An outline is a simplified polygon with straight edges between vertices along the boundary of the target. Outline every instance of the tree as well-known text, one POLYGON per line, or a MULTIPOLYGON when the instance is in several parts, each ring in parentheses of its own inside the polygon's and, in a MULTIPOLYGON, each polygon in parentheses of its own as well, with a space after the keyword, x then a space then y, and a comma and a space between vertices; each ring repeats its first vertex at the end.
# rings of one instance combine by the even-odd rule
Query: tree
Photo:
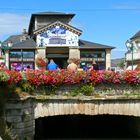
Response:
POLYGON ((124 60, 120 60, 122 61, 118 62, 117 66, 123 69, 124 69, 125 64, 124 60))

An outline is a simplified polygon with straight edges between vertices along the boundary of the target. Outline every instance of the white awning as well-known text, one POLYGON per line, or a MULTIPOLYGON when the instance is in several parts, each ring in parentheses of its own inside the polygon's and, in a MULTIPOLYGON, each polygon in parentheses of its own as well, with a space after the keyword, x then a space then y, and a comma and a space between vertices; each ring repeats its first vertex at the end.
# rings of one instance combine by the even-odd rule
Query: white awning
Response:
MULTIPOLYGON (((128 66, 126 70, 132 70, 132 66, 128 66)), ((133 70, 135 70, 137 66, 138 65, 133 65, 133 70)))

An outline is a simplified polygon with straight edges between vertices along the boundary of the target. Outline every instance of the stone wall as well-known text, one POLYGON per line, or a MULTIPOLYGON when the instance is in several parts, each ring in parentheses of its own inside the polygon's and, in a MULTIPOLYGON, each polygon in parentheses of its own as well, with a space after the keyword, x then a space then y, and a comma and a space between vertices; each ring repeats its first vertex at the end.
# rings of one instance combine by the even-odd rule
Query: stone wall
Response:
POLYGON ((8 125, 11 129, 13 133, 16 133, 19 138, 19 140, 25 140, 25 139, 29 140, 33 140, 34 134, 34 105, 32 100, 30 99, 26 99, 28 100, 9 100, 6 105, 6 120, 8 125))

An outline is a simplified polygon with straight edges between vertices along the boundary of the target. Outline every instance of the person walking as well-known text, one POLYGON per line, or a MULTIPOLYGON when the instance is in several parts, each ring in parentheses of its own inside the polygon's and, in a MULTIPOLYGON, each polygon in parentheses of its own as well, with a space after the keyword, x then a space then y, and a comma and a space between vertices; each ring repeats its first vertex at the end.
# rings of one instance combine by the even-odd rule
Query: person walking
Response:
POLYGON ((57 69, 58 67, 58 66, 54 61, 53 59, 50 59, 50 62, 47 66, 48 70, 51 70, 52 71, 57 69))

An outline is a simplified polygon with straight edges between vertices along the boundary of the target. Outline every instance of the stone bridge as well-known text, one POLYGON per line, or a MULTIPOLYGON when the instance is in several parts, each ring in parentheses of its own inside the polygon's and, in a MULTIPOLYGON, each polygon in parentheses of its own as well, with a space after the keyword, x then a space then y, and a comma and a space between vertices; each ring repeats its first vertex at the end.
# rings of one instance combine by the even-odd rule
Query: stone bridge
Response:
MULTIPOLYGON (((104 98, 95 98, 83 96, 84 97, 48 97, 45 99, 41 99, 31 98, 16 100, 10 100, 7 102, 6 109, 6 119, 9 124, 11 124, 13 132, 15 132, 20 138, 20 140, 29 139, 27 140, 32 140, 34 139, 35 129, 35 119, 42 117, 61 115, 72 115, 76 114, 87 115, 103 115, 107 114, 112 115, 122 115, 129 116, 140 117, 140 99, 132 98, 118 98, 114 97, 104 98)), ((139 134, 140 132, 140 123, 139 121, 135 127, 135 129, 136 127, 139 134)))
POLYGON ((82 98, 84 99, 53 99, 43 102, 36 102, 34 113, 36 114, 34 116, 36 120, 36 118, 49 116, 62 115, 78 114, 87 115, 101 115, 105 114, 116 115, 123 115, 140 116, 140 100, 134 99, 116 99, 118 100, 112 99, 86 99, 82 98))

